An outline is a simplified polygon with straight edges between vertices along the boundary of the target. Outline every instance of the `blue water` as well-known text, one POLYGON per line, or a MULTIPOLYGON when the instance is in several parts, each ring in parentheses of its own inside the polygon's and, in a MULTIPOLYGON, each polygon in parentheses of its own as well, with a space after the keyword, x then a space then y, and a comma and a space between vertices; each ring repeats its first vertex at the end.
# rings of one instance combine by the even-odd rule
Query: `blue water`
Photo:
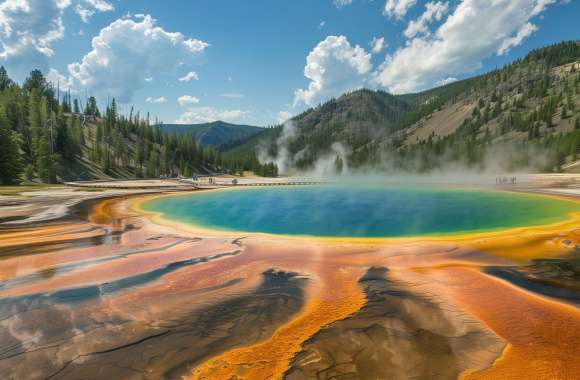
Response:
POLYGON ((545 224, 563 220, 573 211, 580 211, 580 205, 576 203, 547 197, 501 192, 470 190, 453 190, 438 188, 412 188, 369 186, 363 187, 341 186, 296 186, 237 189, 224 191, 203 192, 153 199, 142 206, 147 210, 161 212, 165 218, 210 228, 224 230, 293 235, 304 235, 334 237, 390 237, 458 233, 545 224))

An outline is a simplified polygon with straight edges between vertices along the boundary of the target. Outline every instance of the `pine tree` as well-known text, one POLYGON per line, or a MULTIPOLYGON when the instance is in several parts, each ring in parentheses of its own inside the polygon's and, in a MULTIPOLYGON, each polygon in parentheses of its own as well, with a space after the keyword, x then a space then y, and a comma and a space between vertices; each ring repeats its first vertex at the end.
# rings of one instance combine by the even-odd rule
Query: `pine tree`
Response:
POLYGON ((90 96, 88 100, 85 109, 85 113, 86 115, 96 117, 100 117, 100 113, 97 106, 96 98, 94 96, 90 96))
POLYGON ((2 147, 0 150, 0 184, 5 185, 19 183, 21 179, 22 169, 22 164, 20 152, 18 134, 12 130, 3 108, 0 108, 0 146, 2 147))
POLYGON ((40 110, 40 104, 41 100, 40 95, 40 90, 36 89, 32 89, 30 95, 28 99, 28 124, 32 140, 32 158, 35 158, 38 149, 38 145, 42 134, 42 124, 40 110))
POLYGON ((47 90, 48 85, 45 78, 40 70, 33 70, 28 77, 23 85, 23 90, 27 93, 31 93, 33 89, 39 90, 41 95, 45 95, 45 91, 47 90))
POLYGON ((149 153, 149 158, 147 162, 146 168, 146 172, 145 176, 148 178, 153 178, 157 177, 157 164, 158 166, 157 157, 158 159, 157 153, 153 150, 149 153))
POLYGON ((0 68, 0 92, 5 90, 8 87, 13 84, 12 80, 8 77, 6 70, 3 65, 0 68))
POLYGON ((30 181, 32 181, 34 177, 34 166, 31 164, 27 164, 24 170, 24 174, 26 179, 30 181))
POLYGON ((36 170, 38 176, 41 181, 47 183, 52 183, 56 182, 56 174, 51 155, 51 150, 50 145, 47 139, 41 139, 37 145, 37 149, 36 170))
POLYGON ((134 165, 134 175, 136 178, 140 178, 143 176, 142 167, 143 154, 142 151, 142 143, 141 145, 139 141, 137 141, 137 145, 134 151, 133 161, 134 165))

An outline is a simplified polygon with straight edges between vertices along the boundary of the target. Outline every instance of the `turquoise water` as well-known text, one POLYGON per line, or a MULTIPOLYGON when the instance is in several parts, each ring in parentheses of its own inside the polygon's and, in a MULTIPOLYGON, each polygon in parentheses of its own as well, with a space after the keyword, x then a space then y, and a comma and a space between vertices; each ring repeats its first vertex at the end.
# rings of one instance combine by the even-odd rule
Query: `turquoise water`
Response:
POLYGON ((365 187, 327 186, 297 186, 293 187, 272 187, 193 193, 187 195, 158 198, 143 204, 144 209, 163 213, 165 218, 215 229, 278 234, 335 237, 393 237, 471 232, 523 226, 539 225, 564 220, 570 212, 580 211, 580 204, 552 198, 503 192, 468 190, 453 190, 437 188, 410 188, 369 186, 365 187))

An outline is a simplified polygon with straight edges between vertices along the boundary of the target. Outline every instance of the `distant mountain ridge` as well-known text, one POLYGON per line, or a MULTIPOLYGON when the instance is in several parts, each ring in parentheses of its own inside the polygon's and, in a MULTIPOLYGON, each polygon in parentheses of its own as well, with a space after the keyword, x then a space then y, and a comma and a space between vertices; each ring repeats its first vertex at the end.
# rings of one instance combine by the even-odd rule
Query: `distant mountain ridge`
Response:
POLYGON ((181 136, 188 133, 195 137, 203 146, 211 146, 218 148, 223 145, 230 144, 237 141, 245 140, 261 132, 264 128, 248 125, 244 125, 228 123, 223 121, 215 121, 215 122, 196 124, 164 124, 160 126, 162 132, 169 133, 176 133, 181 136))

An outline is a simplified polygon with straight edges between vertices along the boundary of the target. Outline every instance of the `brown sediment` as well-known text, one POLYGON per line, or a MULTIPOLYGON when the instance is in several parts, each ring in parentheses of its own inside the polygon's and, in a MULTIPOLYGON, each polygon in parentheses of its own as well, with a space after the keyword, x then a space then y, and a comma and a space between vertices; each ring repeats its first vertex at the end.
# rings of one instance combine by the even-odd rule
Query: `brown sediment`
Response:
POLYGON ((103 200, 91 205, 87 220, 65 220, 48 225, 13 227, 0 232, 0 378, 121 378, 135 376, 144 378, 249 379, 276 378, 330 378, 337 375, 353 378, 464 377, 497 378, 569 378, 580 372, 575 362, 580 332, 579 310, 531 286, 526 287, 486 274, 495 268, 535 282, 541 274, 549 286, 578 292, 574 278, 529 261, 535 258, 566 259, 580 242, 580 215, 574 214, 566 221, 550 225, 465 235, 398 239, 325 239, 217 232, 167 222, 156 216, 143 217, 131 198, 103 200), (388 268, 386 276, 367 277, 381 267, 388 268))
POLYGON ((415 378, 424 379, 455 379, 464 369, 485 368, 500 354, 504 346, 501 340, 475 320, 446 302, 413 290, 413 285, 392 281, 386 268, 372 267, 360 281, 365 290, 367 301, 360 311, 323 329, 303 344, 302 351, 292 359, 291 367, 285 375, 285 379, 332 379, 336 378, 391 379, 415 378))
POLYGON ((453 281, 452 291, 465 310, 484 322, 499 336, 508 341, 508 346, 501 357, 490 367, 480 371, 467 373, 464 378, 473 379, 520 379, 524 377, 534 379, 570 379, 578 377, 580 373, 580 363, 577 358, 580 341, 580 312, 577 308, 538 296, 501 280, 496 279, 471 269, 449 269, 434 273, 437 281, 453 281))
POLYGON ((195 369, 191 378, 196 379, 263 379, 278 377, 287 370, 290 360, 300 349, 304 341, 314 334, 324 326, 347 317, 358 310, 364 303, 365 299, 355 280, 360 277, 361 271, 350 268, 340 268, 330 267, 317 274, 321 283, 319 287, 310 294, 310 299, 303 311, 291 321, 277 330, 269 340, 259 344, 229 351, 219 356, 210 359, 195 369))
POLYGON ((93 228, 96 226, 86 223, 72 225, 68 224, 62 225, 49 226, 41 230, 43 234, 39 234, 39 228, 22 231, 3 233, 0 242, 0 248, 20 246, 25 245, 44 244, 53 243, 77 239, 87 237, 93 237, 102 235, 106 232, 100 228, 93 228))
POLYGON ((54 369, 50 377, 73 379, 101 379, 105 378, 118 379, 136 376, 142 378, 177 378, 187 373, 189 367, 198 363, 208 357, 233 348, 262 340, 271 335, 275 327, 287 321, 298 311, 304 302, 303 293, 305 279, 297 277, 295 273, 282 272, 270 270, 264 273, 262 283, 254 290, 245 294, 225 299, 219 303, 188 312, 178 319, 164 321, 157 326, 144 329, 129 342, 118 341, 117 345, 102 349, 95 348, 84 351, 54 369))

